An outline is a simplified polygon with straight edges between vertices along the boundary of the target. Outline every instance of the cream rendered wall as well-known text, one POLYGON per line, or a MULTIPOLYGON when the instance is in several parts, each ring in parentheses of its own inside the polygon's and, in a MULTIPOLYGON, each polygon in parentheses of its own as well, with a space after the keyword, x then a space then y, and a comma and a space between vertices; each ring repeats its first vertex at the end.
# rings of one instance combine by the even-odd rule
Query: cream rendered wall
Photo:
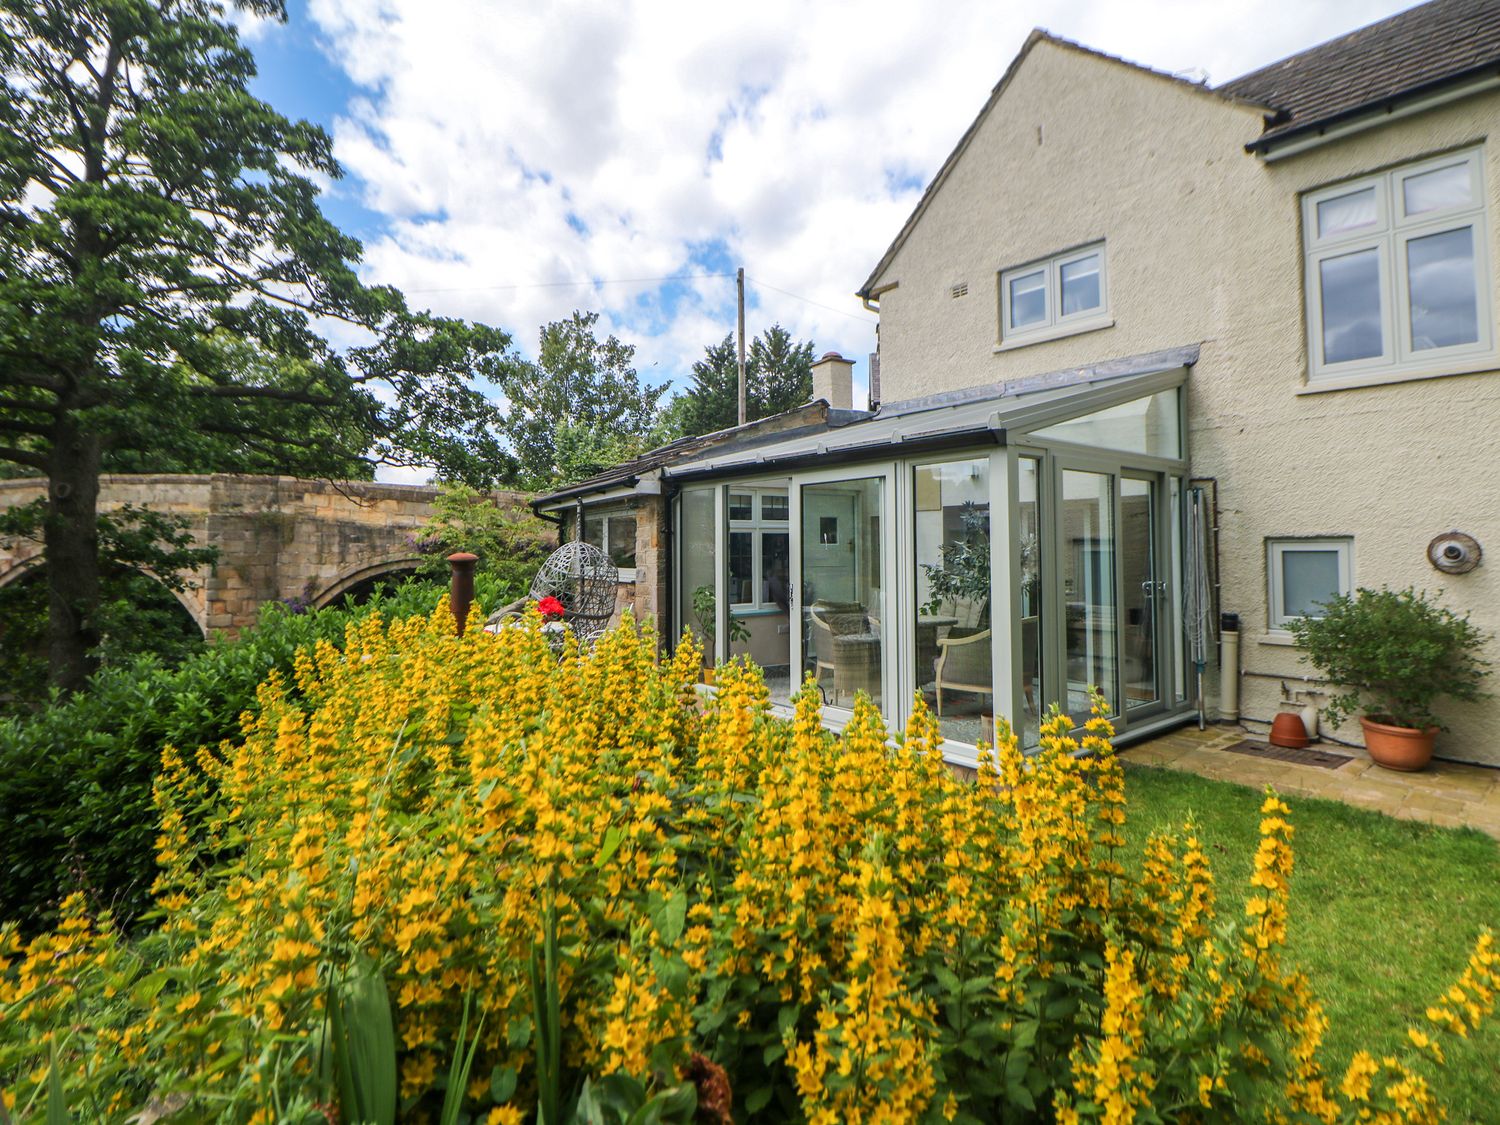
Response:
MULTIPOLYGON (((1494 635, 1500 624, 1500 371, 1299 396, 1308 379, 1299 194, 1303 191, 1481 140, 1500 119, 1500 95, 1477 97, 1271 164, 1243 151, 1261 129, 1261 111, 1044 39, 1031 50, 874 289, 897 284, 880 295, 883 396, 887 401, 1005 380, 1195 342, 1204 346, 1189 381, 1190 452, 1193 475, 1219 479, 1222 608, 1242 615, 1241 714, 1267 723, 1277 709, 1281 679, 1309 674, 1292 646, 1267 643, 1266 539, 1281 536, 1352 535, 1356 584, 1445 588, 1447 602, 1494 635), (1102 238, 1106 244, 1111 328, 997 353, 997 271, 1102 238), (1474 534, 1493 557, 1468 576, 1441 576, 1425 562, 1426 543, 1451 527, 1474 534), (949 287, 967 281, 969 296, 954 299, 949 287)), ((1445 710, 1452 731, 1439 742, 1439 755, 1500 765, 1500 702, 1445 710)), ((1491 274, 1500 263, 1500 146, 1485 151, 1491 274)), ((1357 743, 1358 726, 1331 733, 1357 743)), ((1487 654, 1500 665, 1500 644, 1487 654)))

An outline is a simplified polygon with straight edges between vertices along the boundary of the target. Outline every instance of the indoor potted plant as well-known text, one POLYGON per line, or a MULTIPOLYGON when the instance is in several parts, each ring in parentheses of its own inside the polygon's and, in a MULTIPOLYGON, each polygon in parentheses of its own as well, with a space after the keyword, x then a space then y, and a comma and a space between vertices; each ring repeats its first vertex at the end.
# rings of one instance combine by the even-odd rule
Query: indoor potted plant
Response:
MULTIPOLYGON (((691 595, 691 603, 700 625, 701 634, 705 647, 705 658, 710 664, 703 670, 703 682, 711 685, 714 681, 714 671, 712 664, 714 657, 717 619, 715 590, 713 585, 705 584, 696 588, 691 595)), ((744 621, 731 613, 729 619, 729 643, 749 641, 751 634, 744 621)))
POLYGON ((1487 695, 1481 688, 1490 665, 1478 653, 1486 638, 1472 623, 1411 588, 1399 591, 1359 588, 1353 596, 1341 595, 1324 604, 1324 616, 1293 621, 1290 628, 1307 658, 1336 688, 1322 711, 1333 724, 1359 712, 1368 752, 1377 764, 1397 770, 1421 770, 1431 758, 1435 735, 1441 726, 1432 708, 1442 696, 1471 702, 1487 695))

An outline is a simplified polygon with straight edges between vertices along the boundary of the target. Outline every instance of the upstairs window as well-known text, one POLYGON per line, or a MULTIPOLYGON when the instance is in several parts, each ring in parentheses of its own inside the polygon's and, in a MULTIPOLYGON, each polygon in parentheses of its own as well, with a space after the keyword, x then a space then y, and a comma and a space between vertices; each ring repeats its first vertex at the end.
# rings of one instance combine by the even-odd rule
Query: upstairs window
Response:
POLYGON ((1036 262, 1002 271, 999 276, 1001 345, 1035 342, 1107 325, 1105 246, 1101 242, 1036 262))
POLYGON ((1446 373, 1465 360, 1480 360, 1494 353, 1481 152, 1475 148, 1305 195, 1303 216, 1311 378, 1315 381, 1362 374, 1399 376, 1446 373))

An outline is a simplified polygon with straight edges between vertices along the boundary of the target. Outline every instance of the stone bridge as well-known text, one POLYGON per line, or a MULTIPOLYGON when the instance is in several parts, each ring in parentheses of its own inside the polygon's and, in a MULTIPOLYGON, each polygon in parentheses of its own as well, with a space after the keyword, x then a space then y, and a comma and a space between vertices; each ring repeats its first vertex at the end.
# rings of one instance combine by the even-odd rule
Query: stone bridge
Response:
MULTIPOLYGON (((237 629, 254 621, 259 607, 267 601, 298 598, 320 608, 381 578, 400 577, 414 570, 422 561, 411 540, 417 528, 432 515, 436 488, 366 482, 323 482, 273 476, 210 475, 107 475, 101 480, 100 511, 110 511, 127 504, 185 517, 198 544, 219 548, 219 564, 192 575, 191 586, 177 597, 202 631, 237 629)), ((42 561, 40 544, 0 542, 0 587, 22 579, 42 561)), ((45 494, 44 479, 0 480, 0 509, 30 502, 45 494)), ((500 493, 496 500, 515 502, 525 499, 521 494, 500 493)))

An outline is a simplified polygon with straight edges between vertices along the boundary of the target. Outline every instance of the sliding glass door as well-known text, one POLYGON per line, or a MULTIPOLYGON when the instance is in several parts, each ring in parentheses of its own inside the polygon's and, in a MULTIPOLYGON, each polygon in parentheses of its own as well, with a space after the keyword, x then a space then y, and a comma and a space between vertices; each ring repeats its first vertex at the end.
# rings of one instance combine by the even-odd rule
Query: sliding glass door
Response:
POLYGON ((800 620, 801 656, 804 674, 814 678, 828 704, 841 708, 852 708, 857 693, 864 692, 884 711, 887 701, 886 682, 894 636, 886 606, 888 551, 886 543, 888 479, 885 475, 821 480, 801 484, 797 491, 800 542, 793 546, 798 561, 793 617, 800 620))

